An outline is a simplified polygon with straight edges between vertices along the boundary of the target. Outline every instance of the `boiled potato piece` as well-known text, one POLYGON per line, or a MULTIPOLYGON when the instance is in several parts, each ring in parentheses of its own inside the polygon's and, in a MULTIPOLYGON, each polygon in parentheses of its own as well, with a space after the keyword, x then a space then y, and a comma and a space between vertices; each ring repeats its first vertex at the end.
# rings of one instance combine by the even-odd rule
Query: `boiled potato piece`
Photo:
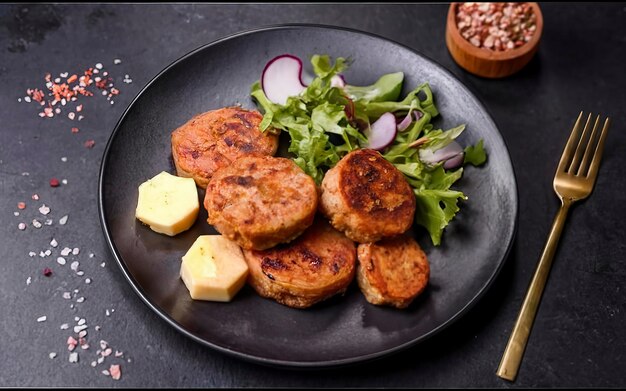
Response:
POLYGON ((201 300, 229 302, 245 284, 248 273, 248 267, 240 247, 234 242, 220 235, 201 235, 194 243, 182 259, 180 275, 194 300, 201 300))
POLYGON ((178 177, 165 172, 161 173, 143 183, 139 187, 139 196, 136 211, 136 218, 148 225, 155 232, 173 236, 190 228, 195 222, 199 212, 199 204, 196 186, 193 179, 178 177))

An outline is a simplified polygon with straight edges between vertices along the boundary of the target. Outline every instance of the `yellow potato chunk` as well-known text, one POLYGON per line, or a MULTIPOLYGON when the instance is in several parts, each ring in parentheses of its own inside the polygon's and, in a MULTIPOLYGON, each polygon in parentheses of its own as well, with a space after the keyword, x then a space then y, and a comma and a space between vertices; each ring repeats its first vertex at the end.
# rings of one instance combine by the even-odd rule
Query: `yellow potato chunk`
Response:
POLYGON ((226 302, 231 301, 234 296, 245 284, 248 273, 248 267, 240 247, 234 242, 220 235, 201 235, 194 243, 182 259, 180 275, 188 290, 192 299, 197 300, 217 301, 226 302))
POLYGON ((195 222, 199 212, 199 204, 196 186, 193 179, 174 176, 164 171, 143 183, 139 187, 139 194, 135 217, 151 228, 155 232, 173 236, 190 228, 195 222))

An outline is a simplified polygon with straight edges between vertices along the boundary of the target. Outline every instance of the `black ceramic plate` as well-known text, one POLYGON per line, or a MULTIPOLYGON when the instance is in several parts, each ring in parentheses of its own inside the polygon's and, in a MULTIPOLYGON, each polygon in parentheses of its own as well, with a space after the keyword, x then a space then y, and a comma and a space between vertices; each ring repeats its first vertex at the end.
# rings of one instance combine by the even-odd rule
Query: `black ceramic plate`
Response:
POLYGON ((493 121, 481 103, 450 72, 411 49, 370 34, 330 27, 297 25, 266 28, 234 35, 199 48, 167 67, 141 91, 122 116, 108 143, 102 163, 99 187, 100 215, 106 239, 124 275, 144 302, 177 330, 199 342, 223 352, 262 363, 298 367, 326 367, 368 360, 395 352, 424 340, 454 322, 476 302, 497 275, 506 257, 514 236, 517 217, 517 194, 515 178, 507 149, 493 121), (463 123, 468 125, 460 140, 462 144, 474 143, 483 137, 489 156, 487 164, 480 168, 468 167, 458 186, 469 198, 456 218, 445 231, 442 245, 434 248, 424 230, 416 229, 414 234, 427 253, 431 264, 431 280, 424 294, 405 311, 369 305, 354 283, 346 294, 305 310, 293 309, 262 298, 246 285, 230 303, 192 301, 179 276, 180 259, 198 236, 215 232, 206 222, 206 211, 201 212, 196 224, 188 231, 172 238, 155 233, 134 218, 138 185, 162 171, 176 173, 171 159, 170 133, 197 113, 240 103, 245 108, 256 108, 249 96, 250 85, 258 79, 265 63, 274 56, 289 52, 305 60, 315 53, 352 58, 353 64, 344 74, 351 84, 364 85, 372 83, 382 74, 399 71, 405 72, 405 93, 422 82, 430 82, 441 116, 434 121, 438 127, 447 128, 463 123))

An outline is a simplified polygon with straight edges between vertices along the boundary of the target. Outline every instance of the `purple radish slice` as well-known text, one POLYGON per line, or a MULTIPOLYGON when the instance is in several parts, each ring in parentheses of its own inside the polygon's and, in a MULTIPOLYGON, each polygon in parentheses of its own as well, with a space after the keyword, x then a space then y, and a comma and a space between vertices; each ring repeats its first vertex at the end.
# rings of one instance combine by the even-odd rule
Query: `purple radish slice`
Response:
POLYGON ((423 162, 430 164, 436 164, 444 161, 443 168, 446 169, 453 169, 458 167, 462 165, 464 156, 464 151, 462 147, 454 140, 444 147, 437 150, 433 153, 428 156, 421 157, 423 162))
POLYGON ((302 62, 299 58, 289 54, 284 54, 274 58, 267 63, 263 71, 261 79, 261 86, 265 94, 270 101, 277 104, 285 105, 288 97, 299 95, 306 87, 302 81, 302 73, 303 67, 302 62))
POLYGON ((346 83, 344 78, 343 75, 335 75, 331 78, 330 82, 330 86, 332 87, 336 87, 341 88, 345 87, 346 83))
POLYGON ((443 163, 443 168, 447 170, 454 169, 459 167, 463 164, 464 160, 464 152, 460 152, 460 153, 449 159, 445 161, 444 165, 443 163))
POLYGON ((394 141, 397 131, 395 116, 392 113, 388 112, 380 116, 364 133, 368 140, 367 143, 366 148, 374 149, 379 151, 384 149, 394 141))
POLYGON ((412 121, 411 115, 412 113, 416 121, 418 121, 424 115, 419 110, 415 110, 411 109, 409 111, 403 120, 399 123, 398 124, 398 131, 401 132, 407 129, 410 125, 412 121))
POLYGON ((412 110, 409 110, 409 111, 405 117, 397 126, 397 131, 401 132, 407 129, 411 123, 412 121, 412 116, 411 118, 412 110))

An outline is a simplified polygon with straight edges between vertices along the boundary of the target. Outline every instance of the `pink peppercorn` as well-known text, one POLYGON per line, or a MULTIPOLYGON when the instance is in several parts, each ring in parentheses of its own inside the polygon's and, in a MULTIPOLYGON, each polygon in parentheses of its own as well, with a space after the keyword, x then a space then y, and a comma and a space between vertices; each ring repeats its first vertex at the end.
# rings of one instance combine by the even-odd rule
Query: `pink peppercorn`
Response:
POLYGON ((52 275, 52 271, 51 269, 46 267, 46 268, 43 269, 43 272, 44 276, 48 277, 52 275))
POLYGON ((52 178, 49 183, 51 187, 58 187, 60 183, 58 179, 56 178, 52 178))

